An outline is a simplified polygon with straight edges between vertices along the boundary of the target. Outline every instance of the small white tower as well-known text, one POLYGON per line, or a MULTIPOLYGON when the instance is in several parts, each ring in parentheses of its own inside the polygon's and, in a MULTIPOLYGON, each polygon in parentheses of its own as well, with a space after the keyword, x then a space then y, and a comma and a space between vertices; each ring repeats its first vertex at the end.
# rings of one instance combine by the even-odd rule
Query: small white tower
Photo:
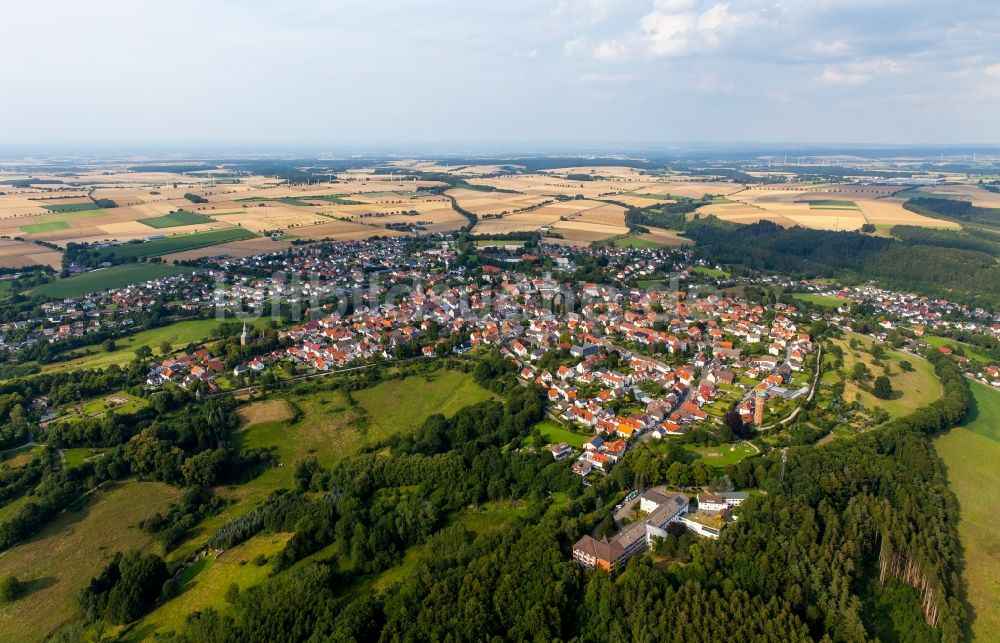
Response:
POLYGON ((241 346, 246 346, 248 339, 248 333, 245 321, 243 327, 240 337, 240 342, 241 346))

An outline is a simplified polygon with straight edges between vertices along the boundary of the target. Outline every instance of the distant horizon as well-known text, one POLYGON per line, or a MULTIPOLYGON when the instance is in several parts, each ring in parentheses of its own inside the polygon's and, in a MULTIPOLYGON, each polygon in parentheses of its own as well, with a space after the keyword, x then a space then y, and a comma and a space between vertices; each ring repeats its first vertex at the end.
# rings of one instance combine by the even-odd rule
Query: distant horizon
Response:
POLYGON ((232 143, 160 142, 150 141, 125 144, 72 143, 0 144, 0 160, 51 159, 62 157, 105 159, 118 156, 122 161, 153 160, 220 161, 255 157, 311 160, 323 157, 342 159, 371 157, 384 159, 421 157, 432 158, 478 158, 483 160, 525 157, 551 157, 568 156, 605 158, 629 156, 690 158, 694 156, 728 155, 773 156, 858 156, 876 159, 901 153, 927 157, 932 155, 957 156, 983 155, 1000 157, 1000 143, 886 143, 799 141, 608 141, 604 142, 510 141, 462 141, 429 143, 270 143, 262 142, 232 143))

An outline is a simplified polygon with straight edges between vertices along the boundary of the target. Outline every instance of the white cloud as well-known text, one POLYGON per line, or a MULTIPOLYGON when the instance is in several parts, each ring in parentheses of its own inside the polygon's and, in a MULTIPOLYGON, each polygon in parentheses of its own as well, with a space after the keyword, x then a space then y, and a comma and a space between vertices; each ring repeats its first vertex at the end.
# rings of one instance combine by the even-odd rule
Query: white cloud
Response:
POLYGON ((1000 77, 1000 63, 996 63, 985 68, 984 72, 987 76, 994 77, 1000 77))
POLYGON ((872 77, 870 74, 842 71, 831 67, 827 67, 816 79, 822 83, 840 85, 854 85, 863 84, 869 82, 872 77))
POLYGON ((603 42, 596 47, 593 53, 593 57, 598 60, 615 62, 623 59, 628 56, 628 46, 623 42, 611 40, 603 42))
POLYGON ((816 53, 824 55, 836 55, 846 53, 850 48, 846 41, 842 39, 837 39, 835 40, 826 42, 824 41, 818 41, 812 44, 812 48, 816 53))
POLYGON ((613 83, 628 82, 634 80, 634 76, 631 74, 597 74, 589 73, 582 76, 580 80, 585 83, 613 83))
POLYGON ((828 84, 851 85, 863 84, 872 80, 875 76, 896 73, 901 70, 900 64, 891 59, 875 59, 873 60, 852 62, 838 68, 834 67, 826 67, 816 80, 828 84))
POLYGON ((699 12, 695 3, 675 0, 656 3, 657 9, 645 15, 640 21, 639 27, 651 55, 663 57, 684 55, 719 48, 735 35, 761 24, 762 20, 756 12, 735 12, 731 10, 731 4, 724 2, 713 4, 699 12))
POLYGON ((578 57, 585 53, 587 48, 588 40, 585 36, 580 36, 564 42, 563 49, 564 54, 568 57, 578 57))

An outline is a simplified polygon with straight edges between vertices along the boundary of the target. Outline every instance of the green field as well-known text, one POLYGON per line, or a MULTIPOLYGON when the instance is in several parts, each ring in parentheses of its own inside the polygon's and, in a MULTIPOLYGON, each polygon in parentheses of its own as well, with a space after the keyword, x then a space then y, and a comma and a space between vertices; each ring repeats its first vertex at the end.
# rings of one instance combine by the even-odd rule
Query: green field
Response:
POLYGON ((746 458, 756 454, 757 450, 748 443, 740 442, 741 443, 725 444, 719 446, 703 447, 692 445, 684 445, 686 450, 697 455, 699 460, 709 466, 720 470, 732 464, 736 464, 746 458))
POLYGON ((205 215, 184 210, 179 210, 163 216, 143 219, 138 222, 156 229, 207 223, 213 222, 213 219, 205 215))
POLYGON ((692 273, 714 278, 728 278, 730 274, 723 270, 719 269, 702 266, 692 266, 692 273))
POLYGON ((45 526, 37 535, 0 556, 0 576, 14 574, 28 585, 27 593, 15 602, 0 606, 0 631, 4 640, 13 641, 40 640, 62 625, 82 617, 77 602, 78 593, 103 567, 116 551, 126 551, 134 548, 155 551, 160 550, 153 538, 136 527, 138 521, 164 509, 170 502, 180 498, 181 490, 162 483, 129 481, 108 487, 95 493, 45 526))
POLYGON ((476 240, 474 244, 478 247, 497 247, 510 246, 523 247, 525 241, 494 239, 488 239, 486 240, 476 240))
POLYGON ((662 245, 653 241, 636 236, 630 235, 612 240, 613 245, 618 248, 631 248, 646 249, 659 247, 662 245))
POLYGON ((428 374, 387 381, 371 388, 355 392, 353 396, 369 414, 376 435, 372 437, 377 441, 403 430, 418 428, 428 416, 438 412, 448 417, 462 408, 491 398, 492 394, 475 383, 469 375, 455 371, 439 370, 428 374))
POLYGON ((222 495, 236 501, 220 514, 199 525, 191 539, 174 553, 190 551, 227 520, 244 513, 274 490, 293 486, 295 462, 313 456, 324 466, 330 466, 343 457, 355 454, 363 447, 379 444, 392 435, 416 428, 432 413, 452 414, 463 407, 489 398, 491 394, 474 383, 470 375, 453 371, 437 371, 426 376, 422 375, 384 382, 370 389, 351 392, 356 404, 352 406, 341 390, 319 390, 300 395, 290 394, 286 398, 300 410, 301 418, 292 425, 283 420, 257 421, 267 419, 273 408, 265 412, 262 402, 240 409, 247 426, 233 435, 234 446, 241 448, 268 448, 282 465, 269 469, 248 483, 227 491, 222 495))
MULTIPOLYGON (((576 448, 582 448, 586 441, 593 437, 593 433, 584 433, 572 431, 548 420, 537 423, 534 428, 538 429, 547 442, 551 444, 564 443, 576 448)), ((526 440, 530 441, 530 437, 526 440)))
POLYGON ((808 203, 811 209, 845 209, 856 210, 857 206, 854 201, 840 200, 821 199, 819 200, 810 200, 808 203))
POLYGON ((25 225, 20 227, 20 231, 30 234, 37 234, 58 231, 68 229, 71 227, 67 221, 58 220, 60 221, 55 221, 25 225))
MULTIPOLYGON (((142 346, 148 346, 156 354, 160 354, 160 344, 165 341, 170 342, 174 351, 182 350, 188 343, 199 343, 210 338, 213 331, 223 323, 215 319, 182 321, 152 329, 141 331, 128 337, 116 338, 116 351, 106 352, 100 344, 89 345, 77 350, 90 354, 67 361, 44 365, 41 370, 45 372, 85 368, 90 369, 103 368, 113 363, 123 365, 134 359, 136 349, 142 346)), ((253 321, 251 325, 258 327, 266 326, 267 320, 259 319, 253 321)))
MULTIPOLYGON (((882 373, 882 368, 873 364, 873 359, 868 351, 874 342, 870 338, 849 332, 844 340, 833 340, 844 352, 844 371, 847 375, 843 397, 846 402, 853 402, 856 398, 864 407, 885 409, 891 418, 901 417, 936 400, 941 394, 940 383, 930 363, 919 356, 886 349, 884 362, 891 366, 890 380, 894 391, 894 398, 886 400, 879 399, 861 388, 850 376, 856 362, 860 360, 868 366, 873 379, 882 373), (909 372, 901 370, 899 363, 904 360, 910 362, 914 370, 909 372), (853 337, 859 341, 859 348, 856 352, 849 347, 849 339, 853 337)), ((826 372, 821 381, 828 382, 839 376, 833 372, 826 372)))
POLYGON ((90 448, 86 446, 81 448, 75 448, 61 449, 64 459, 64 463, 67 468, 74 468, 82 465, 87 461, 99 459, 109 449, 90 448))
MULTIPOLYGON (((57 210, 49 214, 37 216, 33 218, 34 223, 29 224, 19 227, 24 232, 30 234, 37 234, 68 229, 72 227, 72 222, 78 219, 98 217, 108 213, 91 202, 91 207, 80 209, 57 210)), ((58 206, 45 206, 49 208, 58 206)))
POLYGON ((994 363, 998 361, 978 351, 973 346, 956 340, 930 335, 925 335, 920 339, 937 348, 946 347, 950 348, 954 351, 960 349, 958 352, 971 359, 988 364, 994 363))
POLYGON ((964 578, 967 585, 968 601, 973 609, 972 640, 992 640, 1000 630, 1000 534, 995 527, 996 517, 1000 509, 1000 421, 1000 393, 980 383, 970 383, 974 403, 963 423, 934 439, 935 448, 944 463, 949 487, 957 497, 960 507, 958 529, 964 552, 964 578))
POLYGON ((164 633, 170 630, 179 630, 184 623, 186 616, 193 611, 211 608, 225 614, 230 607, 223 597, 230 584, 234 583, 242 590, 265 581, 271 572, 272 564, 258 565, 252 562, 259 554, 269 558, 279 553, 290 537, 291 533, 267 534, 255 536, 216 557, 210 555, 189 568, 180 578, 180 595, 160 606, 148 615, 121 638, 127 641, 137 641, 149 638, 155 632, 164 633))
POLYGON ((158 256, 189 250, 197 249, 234 241, 239 241, 256 238, 255 234, 243 228, 228 228, 195 233, 175 235, 142 243, 127 243, 107 248, 102 251, 103 256, 122 259, 129 258, 142 258, 158 256))
POLYGON ((164 264, 142 263, 140 264, 122 265, 96 270, 72 277, 57 280, 40 286, 32 290, 31 294, 51 298, 68 298, 144 282, 150 280, 192 272, 191 268, 164 264))
POLYGON ((818 293, 793 293, 792 297, 797 300, 805 302, 818 306, 828 308, 836 308, 845 303, 845 300, 837 296, 825 295, 818 293))
POLYGON ((100 209, 92 200, 85 203, 61 204, 41 205, 47 210, 54 213, 70 213, 88 211, 100 209))

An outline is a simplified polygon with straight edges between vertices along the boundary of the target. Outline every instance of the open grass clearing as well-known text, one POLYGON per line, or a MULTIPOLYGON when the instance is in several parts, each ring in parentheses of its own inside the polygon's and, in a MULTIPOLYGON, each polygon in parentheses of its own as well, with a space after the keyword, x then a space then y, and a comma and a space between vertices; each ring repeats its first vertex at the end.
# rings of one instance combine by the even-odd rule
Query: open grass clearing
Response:
MULTIPOLYGON (((844 400, 850 403, 856 399, 866 408, 884 408, 891 418, 901 417, 936 400, 941 394, 940 383, 930 363, 919 356, 895 351, 885 348, 884 363, 890 366, 891 372, 889 376, 894 392, 892 399, 885 400, 877 398, 871 393, 863 389, 851 376, 855 364, 859 361, 865 363, 872 377, 870 383, 878 376, 883 374, 883 368, 875 364, 870 352, 873 342, 871 338, 853 333, 848 333, 845 340, 832 340, 844 351, 844 368, 845 383, 844 400), (901 361, 907 361, 913 366, 913 371, 904 371, 900 366, 901 361), (852 349, 849 344, 851 337, 858 341, 858 350, 852 349)), ((829 376, 835 378, 841 376, 834 373, 829 376)))
MULTIPOLYGON (((202 319, 182 321, 156 328, 141 331, 130 336, 115 339, 116 349, 110 352, 106 351, 101 344, 94 344, 83 347, 74 352, 85 353, 79 357, 66 361, 44 365, 41 371, 46 372, 68 370, 104 368, 112 364, 124 364, 134 359, 136 349, 142 346, 147 346, 156 354, 161 354, 160 345, 165 342, 171 343, 171 352, 181 351, 190 343, 198 344, 210 340, 213 332, 224 322, 214 319, 202 319)), ((267 324, 265 319, 254 320, 251 325, 259 328, 267 324)))
POLYGON ((997 513, 1000 509, 1000 439, 1000 393, 974 381, 969 385, 975 401, 964 421, 958 426, 934 439, 934 446, 945 465, 948 486, 958 499, 960 510, 958 530, 964 553, 963 577, 967 585, 967 599, 973 613, 971 640, 991 640, 1000 630, 1000 534, 995 527, 997 513))
POLYGON ((0 607, 0 630, 7 641, 40 640, 63 625, 81 617, 77 597, 81 589, 100 571, 115 552, 133 549, 159 551, 159 546, 152 537, 139 529, 136 523, 158 511, 163 511, 169 503, 178 499, 183 491, 162 483, 129 481, 108 486, 92 494, 45 526, 37 535, 7 551, 0 558, 0 576, 14 574, 28 585, 27 593, 15 602, 0 607))
POLYGON ((693 266, 692 271, 693 273, 712 278, 729 278, 729 273, 720 269, 703 266, 693 266))
POLYGON ((374 387, 355 392, 353 395, 370 417, 373 427, 371 438, 376 442, 401 432, 418 428, 428 416, 438 412, 449 417, 461 408, 492 398, 493 394, 476 384, 470 375, 456 371, 438 370, 427 374, 386 381, 374 387))
POLYGON ((991 364, 998 361, 978 351, 972 345, 948 338, 941 337, 930 335, 924 335, 921 339, 925 341, 936 348, 947 347, 959 354, 982 363, 991 364))
MULTIPOLYGON (((548 443, 552 444, 565 443, 576 448, 582 448, 585 442, 591 438, 595 434, 572 431, 549 420, 545 420, 536 424, 534 428, 538 430, 548 443)), ((530 435, 526 440, 530 443, 530 435)))
POLYGON ((280 552, 292 533, 265 534, 259 534, 216 557, 212 556, 204 558, 185 572, 180 579, 179 596, 155 609, 121 638, 126 641, 140 641, 151 637, 154 631, 160 634, 181 629, 188 614, 198 610, 214 609, 224 614, 232 609, 223 597, 230 584, 236 584, 241 591, 265 581, 272 570, 271 559, 280 552), (265 565, 257 565, 253 560, 261 555, 269 560, 265 565))
POLYGON ((845 300, 839 297, 830 295, 825 295, 818 293, 793 293, 792 297, 797 300, 805 302, 818 306, 826 308, 836 308, 844 304, 845 300))
POLYGON ((745 442, 726 444, 715 446, 706 446, 684 445, 685 449, 698 456, 698 460, 709 466, 720 470, 730 465, 735 464, 757 453, 756 449, 751 445, 745 442))

